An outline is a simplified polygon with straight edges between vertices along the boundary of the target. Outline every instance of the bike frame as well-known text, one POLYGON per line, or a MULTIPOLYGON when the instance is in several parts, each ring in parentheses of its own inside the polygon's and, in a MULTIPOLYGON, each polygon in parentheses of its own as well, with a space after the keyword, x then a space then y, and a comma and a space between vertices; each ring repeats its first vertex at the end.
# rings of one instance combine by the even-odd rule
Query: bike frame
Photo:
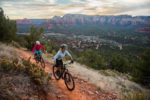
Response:
POLYGON ((64 78, 64 76, 67 71, 68 73, 68 69, 65 67, 69 64, 72 64, 70 63, 66 64, 63 64, 63 68, 62 69, 63 71, 61 76, 63 80, 64 78))

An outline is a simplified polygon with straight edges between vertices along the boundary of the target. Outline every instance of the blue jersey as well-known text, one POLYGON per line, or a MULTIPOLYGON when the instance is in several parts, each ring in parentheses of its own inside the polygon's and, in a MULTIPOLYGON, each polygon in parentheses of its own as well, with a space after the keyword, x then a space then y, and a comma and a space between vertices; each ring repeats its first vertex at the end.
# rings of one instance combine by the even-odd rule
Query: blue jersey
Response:
POLYGON ((66 54, 71 57, 71 54, 66 50, 63 54, 62 51, 63 50, 59 50, 55 56, 54 59, 55 62, 57 60, 55 59, 62 60, 64 58, 66 54))

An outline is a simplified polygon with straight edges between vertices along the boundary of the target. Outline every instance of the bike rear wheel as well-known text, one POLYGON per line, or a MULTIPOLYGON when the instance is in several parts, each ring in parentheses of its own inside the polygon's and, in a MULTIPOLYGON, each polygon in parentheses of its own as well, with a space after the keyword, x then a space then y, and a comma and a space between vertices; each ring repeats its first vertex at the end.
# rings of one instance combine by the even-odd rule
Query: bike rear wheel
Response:
POLYGON ((65 84, 69 91, 70 89, 70 91, 74 90, 75 86, 75 83, 73 78, 71 74, 67 72, 66 71, 64 78, 65 84))
POLYGON ((61 78, 61 74, 58 75, 58 71, 56 66, 53 66, 53 74, 56 80, 59 80, 61 78))
POLYGON ((37 64, 38 62, 39 64, 40 59, 39 61, 39 55, 38 54, 34 54, 34 58, 37 64))

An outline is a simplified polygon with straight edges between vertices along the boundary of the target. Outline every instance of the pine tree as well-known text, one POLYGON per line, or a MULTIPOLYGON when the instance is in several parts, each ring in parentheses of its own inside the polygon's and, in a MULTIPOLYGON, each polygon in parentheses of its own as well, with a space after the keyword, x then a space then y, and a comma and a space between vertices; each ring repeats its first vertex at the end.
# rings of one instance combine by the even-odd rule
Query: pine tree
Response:
POLYGON ((12 42, 10 41, 15 40, 17 29, 16 21, 9 20, 9 18, 4 15, 4 12, 2 8, 0 8, 0 41, 5 42, 12 42))

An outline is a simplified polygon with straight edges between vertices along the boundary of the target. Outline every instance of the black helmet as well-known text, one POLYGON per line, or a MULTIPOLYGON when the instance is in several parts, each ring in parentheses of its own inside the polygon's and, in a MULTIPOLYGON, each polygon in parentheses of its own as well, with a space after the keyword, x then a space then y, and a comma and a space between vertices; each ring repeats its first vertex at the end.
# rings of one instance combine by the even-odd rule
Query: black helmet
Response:
POLYGON ((67 49, 67 45, 65 44, 61 44, 61 48, 63 49, 67 49))

